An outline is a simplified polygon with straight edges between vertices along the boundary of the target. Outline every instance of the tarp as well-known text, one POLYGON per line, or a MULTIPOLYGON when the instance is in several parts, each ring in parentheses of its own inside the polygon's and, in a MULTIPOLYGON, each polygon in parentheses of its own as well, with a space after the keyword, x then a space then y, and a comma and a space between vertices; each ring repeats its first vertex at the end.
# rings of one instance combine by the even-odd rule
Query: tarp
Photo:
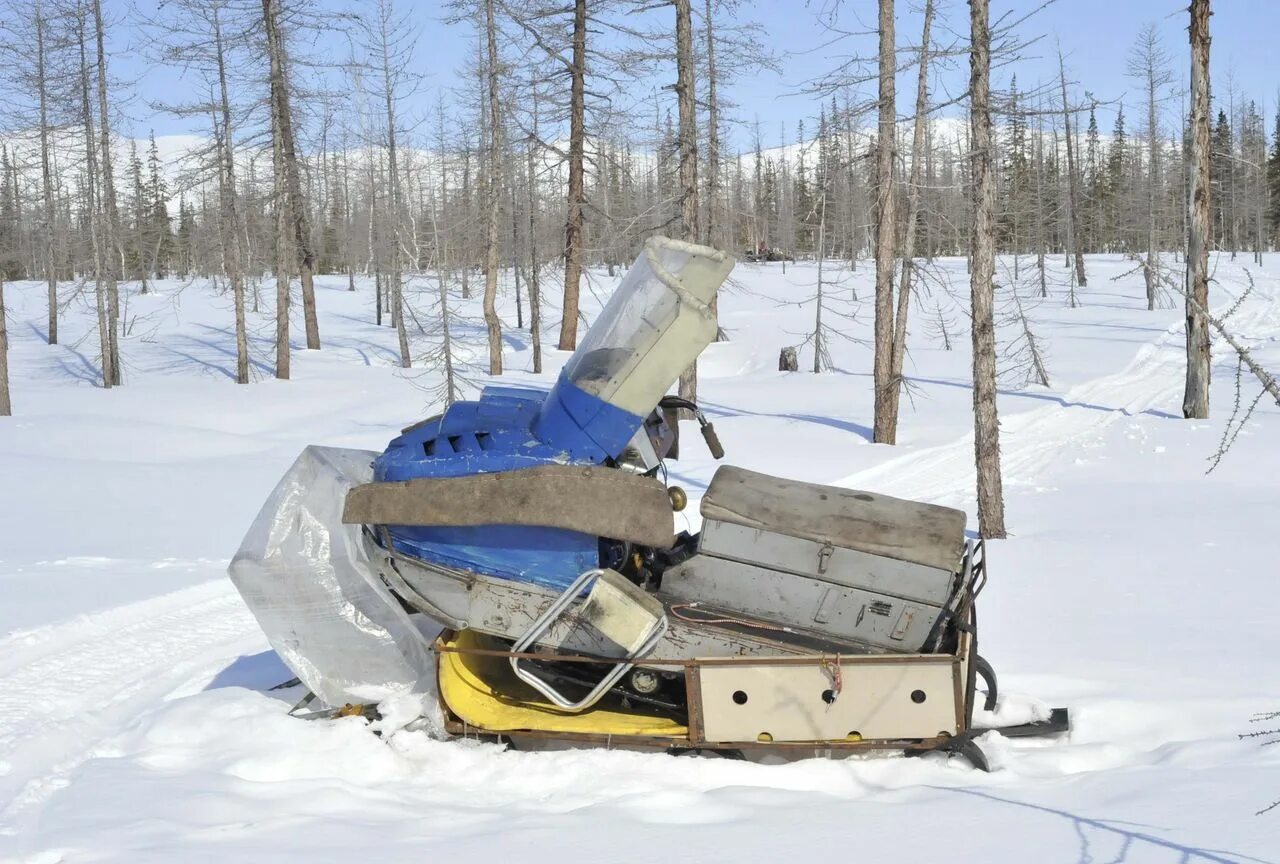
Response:
POLYGON ((392 697, 434 691, 435 659, 431 641, 418 628, 370 566, 360 535, 361 526, 342 524, 342 506, 350 487, 371 482, 374 452, 313 446, 306 448, 277 485, 250 528, 228 571, 232 580, 279 656, 320 700, 333 707, 349 703, 377 703, 392 697))
POLYGON ((512 525, 559 528, 666 549, 674 540, 672 505, 665 486, 660 480, 603 466, 550 464, 531 468, 458 477, 428 477, 356 486, 347 498, 343 518, 347 523, 379 525, 449 526, 512 525))

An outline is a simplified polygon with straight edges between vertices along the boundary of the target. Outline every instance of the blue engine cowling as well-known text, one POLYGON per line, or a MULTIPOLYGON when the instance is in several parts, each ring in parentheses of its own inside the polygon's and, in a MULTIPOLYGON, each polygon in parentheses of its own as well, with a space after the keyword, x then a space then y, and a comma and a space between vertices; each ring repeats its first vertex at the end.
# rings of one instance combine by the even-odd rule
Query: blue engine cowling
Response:
MULTIPOLYGON (((546 464, 601 464, 621 453, 644 421, 576 387, 563 375, 551 392, 506 386, 486 386, 478 401, 454 403, 444 414, 412 427, 393 440, 374 463, 375 481, 398 481, 416 478, 445 478, 521 469, 546 464)), ((561 529, 502 525, 470 527, 387 526, 394 547, 404 554, 451 567, 563 589, 582 571, 601 565, 599 537, 561 529)))
MULTIPOLYGON (((478 401, 455 403, 442 415, 403 432, 373 464, 376 481, 455 477, 515 470, 549 464, 604 464, 622 453, 675 380, 714 338, 718 324, 709 304, 733 266, 732 259, 713 248, 652 236, 567 363, 551 392, 499 386, 486 387, 478 401)), ((559 588, 567 587, 581 572, 613 561, 601 561, 602 538, 562 529, 494 525, 477 527, 387 526, 392 545, 403 553, 446 566, 559 588)))

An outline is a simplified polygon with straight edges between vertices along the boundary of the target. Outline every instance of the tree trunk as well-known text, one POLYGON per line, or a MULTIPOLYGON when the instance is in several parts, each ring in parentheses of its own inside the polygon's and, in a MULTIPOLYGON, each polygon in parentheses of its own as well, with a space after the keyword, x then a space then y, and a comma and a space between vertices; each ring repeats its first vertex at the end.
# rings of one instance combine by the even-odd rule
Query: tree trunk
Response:
MULTIPOLYGON (((1035 164, 1036 226, 1036 262, 1038 278, 1039 296, 1047 299, 1046 257, 1048 242, 1046 235, 1046 221, 1044 207, 1044 134, 1043 121, 1044 113, 1037 102, 1037 131, 1035 155, 1035 164)), ((1056 162, 1056 141, 1054 150, 1056 162)))
POLYGON ((401 186, 399 170, 396 131, 395 96, 391 70, 390 46, 391 34, 387 6, 379 6, 379 45, 381 52, 389 170, 388 221, 391 227, 392 245, 389 262, 391 313, 396 330, 401 368, 410 368, 412 361, 404 313, 403 284, 401 265, 403 244, 401 234, 401 186))
MULTIPOLYGON (((691 0, 674 0, 676 15, 676 44, 677 78, 675 89, 678 102, 680 214, 681 236, 686 242, 695 243, 699 240, 699 214, 697 180, 697 109, 692 36, 691 0)), ((680 376, 678 392, 681 398, 697 402, 697 359, 680 376)))
POLYGON ((566 225, 564 293, 561 326, 558 348, 564 352, 576 349, 580 286, 584 254, 585 192, 584 149, 585 135, 585 75, 587 27, 587 0, 574 0, 574 20, 572 40, 572 59, 570 105, 570 130, 568 180, 568 211, 566 225))
POLYGON ((437 107, 438 125, 438 150, 441 155, 439 162, 440 172, 440 206, 438 210, 433 196, 431 207, 434 245, 436 250, 436 265, 442 337, 441 353, 445 375, 445 407, 451 406, 458 396, 456 383, 451 336, 452 319, 449 307, 448 279, 449 259, 446 234, 441 231, 441 216, 449 199, 448 164, 444 155, 447 149, 445 131, 444 104, 442 98, 437 107))
MULTIPOLYGON (((849 226, 849 259, 851 272, 857 272, 857 263, 859 224, 858 220, 859 206, 855 206, 855 188, 857 164, 854 134, 853 111, 846 96, 844 112, 845 153, 849 183, 849 206, 848 210, 849 226)), ((856 303, 857 296, 855 287, 852 297, 856 303)), ((851 286, 856 280, 850 280, 851 286)), ((862 201, 858 200, 860 206, 862 201)))
POLYGON ((1187 251, 1186 260, 1186 335, 1187 367, 1183 406, 1184 416, 1189 419, 1205 419, 1209 417, 1210 338, 1206 313, 1208 306, 1208 264, 1210 193, 1209 63, 1210 44, 1209 19, 1211 14, 1209 0, 1192 0, 1190 8, 1191 88, 1191 154, 1187 251))
POLYGON ((529 139, 527 155, 527 189, 530 268, 529 275, 530 325, 533 373, 538 374, 542 372, 540 281, 539 270, 540 266, 536 230, 536 218, 537 208, 535 151, 538 133, 538 109, 535 89, 533 108, 533 133, 529 139))
POLYGON ((879 0, 879 107, 877 154, 877 204, 875 264, 874 350, 873 373, 874 403, 873 439, 875 443, 893 444, 895 438, 896 419, 892 414, 892 361, 894 322, 893 296, 895 253, 895 215, 894 174, 896 123, 894 0, 879 0))
POLYGON ((822 371, 823 360, 826 353, 824 324, 822 318, 824 303, 824 293, 823 266, 825 257, 826 187, 824 183, 820 201, 820 210, 817 243, 817 282, 814 339, 814 352, 813 371, 816 375, 822 371))
POLYGON ((1147 254, 1144 272, 1148 311, 1155 310, 1158 260, 1156 229, 1156 170, 1159 148, 1158 140, 1155 68, 1153 63, 1148 65, 1147 73, 1148 119, 1148 171, 1147 254))
POLYGON ((973 394, 979 533, 983 538, 1002 538, 1006 536, 1000 462, 997 404, 994 311, 994 228, 995 186, 990 99, 990 41, 988 0, 969 0, 971 9, 971 72, 970 83, 972 143, 971 151, 974 204, 973 217, 973 265, 971 274, 973 394))
POLYGON ((221 116, 221 139, 219 143, 222 165, 223 207, 224 230, 222 234, 224 263, 233 292, 236 349, 237 353, 236 383, 249 384, 249 360, 245 308, 245 268, 240 243, 239 212, 234 161, 235 156, 225 61, 225 49, 217 6, 210 10, 219 83, 219 109, 221 116))
POLYGON ((507 150, 505 157, 506 167, 504 175, 508 193, 508 205, 510 209, 511 238, 510 259, 513 275, 515 294, 517 322, 517 330, 524 329, 523 304, 521 286, 519 235, 520 222, 517 202, 518 190, 516 175, 514 146, 511 141, 506 140, 507 150))
POLYGON ((273 97, 270 105, 274 178, 273 191, 275 214, 275 249, 276 253, 275 270, 276 292, 276 363, 275 374, 277 379, 286 380, 290 378, 291 352, 289 339, 290 317, 290 274, 289 259, 290 244, 285 187, 281 180, 284 170, 281 136, 279 132, 279 105, 273 97))
POLYGON ((501 151, 502 130, 498 86, 498 57, 494 11, 494 0, 485 0, 487 51, 487 70, 489 129, 488 155, 489 165, 486 190, 486 205, 487 215, 485 281, 483 312, 486 325, 489 357, 489 374, 495 376, 503 374, 503 364, 501 323, 496 311, 496 302, 499 256, 499 237, 501 201, 501 173, 498 168, 501 151))
POLYGON ((107 298, 109 364, 113 385, 122 385, 121 367, 119 350, 120 310, 118 277, 123 272, 124 256, 114 184, 108 99, 104 28, 100 0, 93 0, 93 9, 97 54, 97 92, 99 107, 99 130, 101 153, 102 203, 105 213, 103 245, 103 259, 107 298))
MULTIPOLYGON (((1076 284, 1084 288, 1087 284, 1083 253, 1080 245, 1078 180, 1071 125, 1071 114, 1068 102, 1064 62, 1059 48, 1060 77, 1063 107, 1068 179, 1068 217, 1067 221, 1068 241, 1068 254, 1074 254, 1076 284)), ((1075 306, 1073 290, 1071 306, 1075 306)))
POLYGON ((902 262, 902 270, 895 314, 887 410, 889 415, 887 425, 888 440, 883 443, 895 444, 902 384, 905 353, 906 328, 912 290, 916 238, 922 193, 923 169, 925 154, 925 132, 928 121, 928 64, 934 6, 933 0, 926 0, 922 30, 922 39, 918 63, 918 74, 910 172, 908 187, 908 208, 902 262))
MULTIPOLYGON (((715 54, 715 44, 713 20, 713 0, 705 0, 706 53, 707 57, 708 91, 707 113, 708 133, 707 174, 706 192, 707 196, 706 209, 705 244, 715 247, 718 241, 717 234, 719 227, 716 212, 719 200, 720 168, 720 111, 718 97, 718 77, 715 54)), ((718 290, 711 300, 709 307, 717 322, 717 341, 721 341, 721 332, 718 326, 718 290)))
POLYGON ((719 192, 720 154, 718 87, 713 20, 713 0, 705 0, 705 37, 708 83, 707 121, 708 130, 707 177, 706 183, 707 201, 707 215, 703 243, 714 246, 717 240, 716 233, 717 229, 716 212, 719 192))
POLYGON ((302 192, 289 98, 285 45, 279 28, 280 0, 262 0, 264 21, 270 62, 270 87, 274 121, 273 130, 280 143, 280 158, 283 175, 277 174, 276 185, 284 184, 286 192, 281 202, 288 206, 288 220, 292 223, 293 243, 302 293, 305 330, 308 350, 317 350, 321 347, 319 335, 314 286, 314 255, 311 245, 309 222, 302 192))
POLYGON ((79 61, 80 118, 82 122, 86 173, 83 191, 93 257, 94 279, 94 295, 98 326, 103 387, 109 390, 114 382, 111 359, 111 339, 103 281, 104 255, 100 227, 100 215, 97 203, 97 160, 93 116, 90 99, 90 77, 87 55, 84 8, 76 9, 75 27, 79 61))
POLYGON ((46 63, 45 24, 41 9, 37 6, 35 11, 37 82, 39 105, 39 128, 43 214, 43 262, 47 286, 48 320, 47 340, 49 345, 58 344, 58 315, 57 278, 54 255, 54 235, 55 211, 50 154, 48 104, 48 85, 46 63))
MULTIPOLYGON (((470 179, 471 175, 470 162, 470 146, 469 142, 463 145, 462 186, 462 206, 463 210, 461 218, 455 217, 454 221, 461 225, 469 225, 471 221, 471 192, 470 179)), ((461 276, 461 295, 463 299, 471 299, 470 281, 471 261, 469 241, 469 232, 462 234, 461 242, 456 245, 459 250, 459 269, 461 276)))

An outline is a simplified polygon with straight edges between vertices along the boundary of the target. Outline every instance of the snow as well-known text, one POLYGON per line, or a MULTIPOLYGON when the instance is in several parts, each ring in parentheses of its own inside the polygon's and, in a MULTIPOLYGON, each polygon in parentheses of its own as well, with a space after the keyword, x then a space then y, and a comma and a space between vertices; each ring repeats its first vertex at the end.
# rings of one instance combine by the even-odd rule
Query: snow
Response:
MULTIPOLYGON (((271 380, 270 289, 251 321, 256 383, 234 386, 230 299, 202 283, 168 282, 128 301, 131 335, 122 342, 127 386, 108 392, 95 387, 91 304, 65 284, 64 347, 43 345, 43 285, 8 284, 14 416, 0 422, 0 862, 424 859, 435 853, 450 860, 696 861, 837 858, 871 861, 1273 861, 1280 857, 1280 815, 1253 815, 1280 795, 1280 749, 1237 738, 1257 712, 1280 709, 1274 579, 1280 519, 1280 410, 1263 403, 1220 469, 1204 474, 1232 407, 1234 358, 1215 351, 1213 420, 1181 420, 1183 324, 1176 308, 1146 312, 1141 276, 1118 256, 1092 256, 1079 309, 1066 303, 1059 258, 1050 298, 1027 306, 1046 351, 1052 389, 1009 382, 1000 393, 1009 539, 990 544, 991 580, 980 601, 982 650, 1000 673, 1004 701, 991 723, 1018 722, 1068 704, 1075 728, 1065 740, 983 739, 996 772, 982 775, 958 759, 885 756, 776 765, 607 751, 513 752, 475 741, 441 741, 410 721, 415 706, 389 706, 380 739, 358 718, 309 723, 284 716, 298 691, 267 689, 289 677, 223 573, 230 555, 274 483, 307 443, 379 449, 399 428, 432 412, 436 373, 395 369, 395 334, 372 324, 372 290, 347 293, 344 278, 318 280, 322 352, 296 351, 290 383, 271 380)), ((967 331, 957 326, 948 352, 924 320, 936 302, 962 322, 967 284, 962 260, 945 260, 913 322, 898 447, 870 445, 870 268, 825 271, 835 322, 853 338, 832 340, 833 372, 775 372, 779 348, 802 343, 813 319, 814 265, 739 265, 719 307, 730 341, 711 346, 700 365, 702 400, 733 463, 773 473, 929 500, 974 511, 967 331)), ((1268 367, 1280 360, 1280 257, 1267 257, 1231 326, 1268 367)), ((531 374, 527 334, 510 329, 504 383, 547 387, 566 355, 548 349, 545 375, 531 374)), ((716 466, 691 433, 671 476, 697 501, 716 466)), ((1243 288, 1245 260, 1217 259, 1213 306, 1224 310, 1243 288)), ((583 307, 592 316, 613 282, 597 272, 583 307)), ((477 359, 483 330, 470 320, 457 327, 477 359)), ((548 298, 545 344, 554 345, 556 298, 548 298)), ((514 325, 514 293, 506 291, 501 312, 514 325)), ((477 301, 456 301, 471 318, 477 301)))

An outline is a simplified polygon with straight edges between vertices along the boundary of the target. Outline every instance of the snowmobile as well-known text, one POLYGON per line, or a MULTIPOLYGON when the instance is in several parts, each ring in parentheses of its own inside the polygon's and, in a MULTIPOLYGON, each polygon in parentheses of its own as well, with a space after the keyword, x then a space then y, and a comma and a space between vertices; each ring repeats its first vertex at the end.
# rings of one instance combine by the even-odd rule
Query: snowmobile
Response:
MULTIPOLYGON (((652 237, 548 391, 498 385, 404 430, 380 453, 313 446, 304 451, 262 509, 230 567, 231 577, 279 655, 328 713, 347 713, 406 692, 437 700, 447 734, 500 739, 518 747, 603 746, 750 757, 836 756, 881 749, 958 752, 985 769, 973 719, 977 699, 992 711, 998 698, 995 672, 977 653, 976 601, 987 579, 984 544, 966 539, 964 512, 864 491, 787 480, 732 466, 719 467, 700 501, 701 530, 675 532, 675 515, 688 504, 686 491, 667 482, 666 462, 678 449, 680 411, 695 419, 714 459, 725 456, 713 425, 694 402, 666 394, 718 332, 711 302, 734 262, 717 249, 652 237)), ((1058 708, 1047 719, 999 730, 1006 735, 1052 734, 1069 728, 1067 711, 1058 708)))

